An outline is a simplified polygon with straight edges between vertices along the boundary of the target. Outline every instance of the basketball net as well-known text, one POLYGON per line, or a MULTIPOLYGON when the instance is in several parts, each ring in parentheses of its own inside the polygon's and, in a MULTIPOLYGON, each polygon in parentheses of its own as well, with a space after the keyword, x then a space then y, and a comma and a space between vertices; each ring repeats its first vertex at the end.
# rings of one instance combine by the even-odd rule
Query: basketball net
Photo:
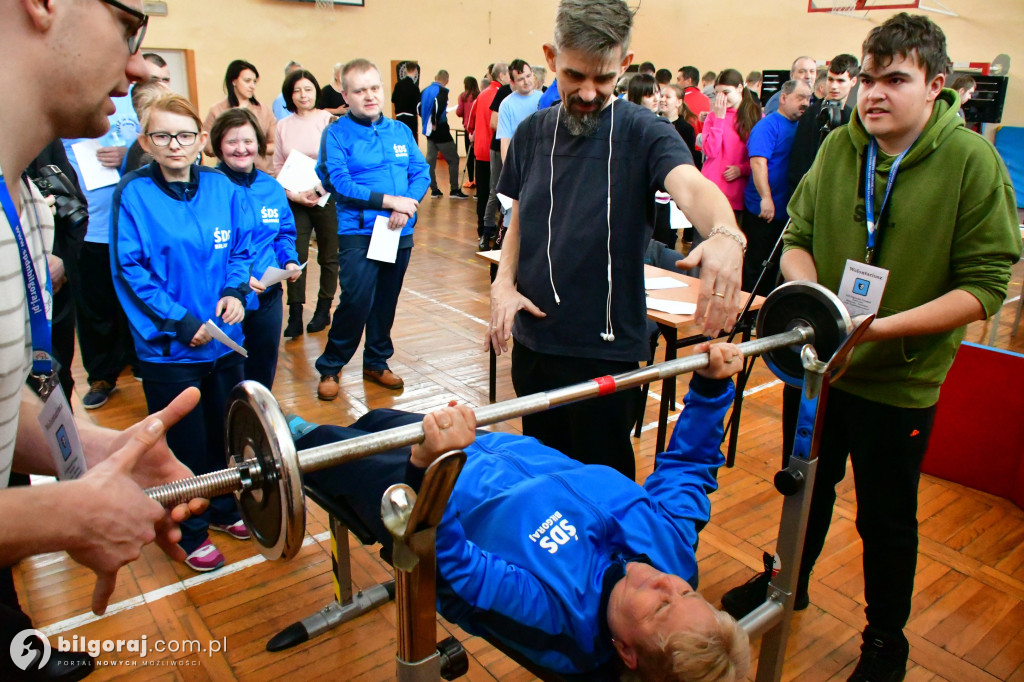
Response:
POLYGON ((847 0, 843 2, 836 2, 828 13, 838 16, 844 16, 867 20, 868 10, 858 10, 856 3, 847 0))
MULTIPOLYGON (((329 14, 329 15, 333 15, 334 8, 334 0, 314 0, 316 9, 323 11, 329 14)), ((333 16, 331 17, 333 20, 333 16)))

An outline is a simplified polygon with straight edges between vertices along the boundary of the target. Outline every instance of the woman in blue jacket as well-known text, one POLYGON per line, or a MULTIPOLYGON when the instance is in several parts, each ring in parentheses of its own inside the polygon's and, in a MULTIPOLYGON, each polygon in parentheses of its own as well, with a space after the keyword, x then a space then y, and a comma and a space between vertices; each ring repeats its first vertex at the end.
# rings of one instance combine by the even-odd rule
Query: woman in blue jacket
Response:
POLYGON ((667 450, 657 456, 655 469, 642 486, 608 466, 581 464, 529 437, 499 433, 474 433, 474 414, 464 406, 445 408, 424 417, 387 410, 372 410, 349 428, 311 425, 293 417, 291 426, 297 447, 305 449, 423 419, 425 443, 308 474, 307 478, 349 502, 389 553, 394 542, 380 520, 380 498, 390 483, 405 482, 418 490, 425 468, 443 452, 463 448, 468 458, 450 497, 436 535, 438 609, 444 617, 470 633, 496 639, 538 665, 561 674, 586 674, 590 680, 613 665, 632 671, 642 679, 743 681, 750 661, 747 636, 731 616, 710 606, 697 592, 697 535, 710 518, 710 493, 717 489, 716 471, 725 461, 720 451, 724 416, 735 395, 730 377, 743 367, 739 350, 734 344, 699 344, 694 352, 709 352, 710 365, 691 378, 690 390, 667 450))
MULTIPOLYGON (((225 408, 232 387, 244 379, 242 356, 212 336, 204 322, 211 319, 234 343, 243 344, 242 328, 252 260, 249 247, 252 219, 240 191, 221 172, 193 164, 208 139, 199 116, 189 101, 174 94, 155 101, 144 119, 140 142, 155 162, 124 176, 115 190, 111 226, 111 262, 116 293, 128 317, 140 363, 143 388, 150 414, 163 408, 186 387, 197 386, 203 394, 199 406, 166 433, 172 451, 198 475, 224 467, 223 425, 225 408)), ((208 527, 244 540, 249 538, 231 495, 212 499, 208 513, 181 523, 181 545, 187 554, 186 564, 198 571, 212 570, 224 564, 224 556, 208 539, 208 527)))
POLYGON ((259 382, 272 389, 276 371, 283 319, 281 283, 266 287, 259 281, 271 266, 291 271, 289 281, 295 281, 302 273, 295 248, 296 232, 295 221, 284 190, 271 176, 255 167, 255 160, 266 153, 266 139, 254 115, 248 109, 234 108, 224 112, 215 121, 210 132, 212 146, 220 162, 217 167, 240 189, 254 222, 249 248, 254 258, 249 285, 259 296, 250 298, 243 326, 248 356, 245 362, 245 378, 259 382))

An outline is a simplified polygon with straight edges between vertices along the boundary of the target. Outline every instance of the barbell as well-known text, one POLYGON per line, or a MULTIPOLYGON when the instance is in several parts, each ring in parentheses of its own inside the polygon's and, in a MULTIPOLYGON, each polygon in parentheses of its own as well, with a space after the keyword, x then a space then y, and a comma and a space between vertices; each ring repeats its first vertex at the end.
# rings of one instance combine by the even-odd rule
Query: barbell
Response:
MULTIPOLYGON (((233 388, 226 419, 226 449, 229 468, 147 489, 145 493, 168 508, 195 498, 207 498, 234 493, 243 521, 267 559, 292 558, 300 549, 305 533, 305 508, 301 475, 375 454, 423 442, 425 436, 421 423, 411 424, 297 452, 285 416, 269 390, 257 382, 245 381, 233 388)), ((757 338, 737 345, 744 357, 762 355, 773 372, 787 383, 798 384, 804 376, 798 350, 811 343, 821 358, 830 358, 854 328, 842 301, 824 287, 810 282, 789 282, 777 288, 766 299, 757 317, 757 338)), ((702 369, 709 364, 707 353, 654 364, 618 375, 601 377, 582 383, 479 407, 475 411, 477 426, 484 426, 702 369)))

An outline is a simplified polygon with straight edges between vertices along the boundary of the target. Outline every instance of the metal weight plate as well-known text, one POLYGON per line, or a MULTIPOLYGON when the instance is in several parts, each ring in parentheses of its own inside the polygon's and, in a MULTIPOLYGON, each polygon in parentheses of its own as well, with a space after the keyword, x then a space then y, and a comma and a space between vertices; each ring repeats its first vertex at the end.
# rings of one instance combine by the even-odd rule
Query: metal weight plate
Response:
POLYGON ((305 508, 298 457, 287 423, 276 401, 268 389, 258 382, 244 381, 233 389, 227 413, 225 440, 228 466, 236 466, 247 459, 258 461, 260 474, 251 489, 234 493, 242 519, 260 548, 260 552, 268 559, 289 559, 295 556, 302 544, 305 530, 305 508))
MULTIPOLYGON (((822 362, 828 361, 852 330, 853 324, 845 305, 828 289, 818 283, 795 281, 784 283, 769 294, 759 312, 756 325, 757 337, 761 338, 789 331, 801 325, 808 326, 814 329, 814 348, 822 362)), ((788 346, 764 353, 765 362, 777 377, 792 386, 802 386, 804 372, 800 356, 800 347, 788 346)))

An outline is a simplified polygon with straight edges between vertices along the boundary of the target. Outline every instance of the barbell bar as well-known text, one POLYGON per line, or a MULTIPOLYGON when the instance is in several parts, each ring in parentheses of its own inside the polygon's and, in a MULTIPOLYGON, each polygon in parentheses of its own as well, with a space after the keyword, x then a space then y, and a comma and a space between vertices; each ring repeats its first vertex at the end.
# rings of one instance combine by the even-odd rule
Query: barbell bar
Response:
MULTIPOLYGON (((296 452, 284 414, 268 389, 256 382, 244 381, 234 388, 227 412, 225 443, 229 468, 147 489, 148 496, 168 508, 195 498, 207 498, 234 493, 244 522, 268 559, 291 558, 298 552, 304 535, 305 509, 300 475, 390 450, 424 442, 423 425, 416 423, 296 452)), ((766 298, 757 321, 758 338, 737 345, 744 357, 764 355, 770 368, 787 383, 793 383, 791 355, 806 344, 813 344, 820 357, 831 357, 854 327, 845 307, 834 294, 816 283, 790 282, 779 287, 766 298), (775 331, 769 335, 761 335, 767 328, 775 331)), ((708 367, 709 359, 707 352, 654 364, 618 375, 601 377, 582 383, 475 408, 477 426, 485 426, 575 402, 612 393, 708 367)))

